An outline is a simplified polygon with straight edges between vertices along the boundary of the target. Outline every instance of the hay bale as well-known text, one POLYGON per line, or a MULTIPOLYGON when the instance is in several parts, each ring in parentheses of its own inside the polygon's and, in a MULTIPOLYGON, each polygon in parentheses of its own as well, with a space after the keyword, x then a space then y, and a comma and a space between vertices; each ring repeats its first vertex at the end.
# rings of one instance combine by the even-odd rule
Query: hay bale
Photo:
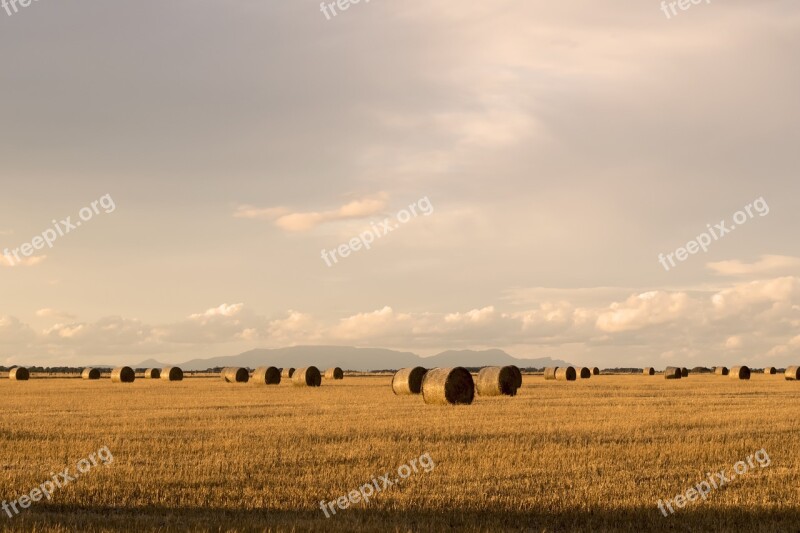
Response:
POLYGON ((322 377, 318 369, 313 366, 298 369, 293 373, 292 382, 293 384, 298 386, 317 387, 321 386, 322 377))
POLYGON ((85 368, 82 372, 81 377, 85 380, 99 380, 101 377, 101 371, 96 368, 85 368))
POLYGON ((556 378, 556 373, 558 369, 558 367, 549 367, 545 369, 544 374, 544 379, 547 380, 555 380, 556 378))
POLYGON ((688 368, 681 368, 681 376, 684 377, 684 378, 689 376, 690 372, 688 368))
POLYGON ((597 367, 593 367, 592 372, 592 374, 596 376, 596 375, 600 375, 600 369, 597 367))
POLYGON ((664 373, 666 379, 682 379, 682 369, 675 367, 667 367, 664 373))
POLYGON ((129 367, 125 366, 126 367, 119 367, 112 370, 111 375, 111 379, 112 383, 130 383, 134 382, 135 378, 135 373, 133 369, 129 367))
POLYGON ((733 379, 742 380, 749 380, 751 375, 750 369, 746 366, 739 366, 731 368, 729 376, 733 379))
POLYGON ((167 381, 183 381, 183 372, 181 368, 177 367, 166 367, 160 371, 160 379, 167 381))
POLYGON ((723 366, 724 367, 715 367, 714 373, 721 376, 725 376, 729 375, 729 370, 728 368, 723 366))
POLYGON ((250 377, 247 369, 239 367, 227 367, 222 370, 221 375, 222 380, 228 383, 247 383, 250 377))
POLYGON ((333 367, 326 370, 324 375, 325 379, 342 380, 344 376, 341 368, 337 367, 333 367))
POLYGON ((482 396, 497 396, 502 395, 515 396, 518 388, 517 383, 517 376, 514 370, 511 366, 504 366, 502 367, 486 367, 481 369, 478 374, 476 384, 477 393, 482 396))
POLYGON ((472 404, 475 394, 475 386, 473 378, 469 371, 462 367, 453 368, 436 368, 428 371, 423 378, 422 389, 423 399, 426 404, 453 405, 460 404, 472 404))
POLYGON ((291 379, 295 371, 295 368, 283 368, 281 371, 281 376, 282 378, 291 379))
POLYGON ((786 369, 785 374, 785 379, 792 381, 800 381, 800 366, 793 366, 786 369))
POLYGON ((516 387, 517 389, 521 388, 522 384, 522 375, 520 370, 517 366, 513 365, 509 365, 515 375, 515 379, 516 387))
POLYGON ((577 375, 575 368, 570 366, 571 367, 562 367, 557 369, 556 374, 556 380, 561 381, 576 381, 577 375))
POLYGON ((23 367, 13 367, 9 372, 9 379, 17 381, 26 381, 30 379, 30 374, 27 368, 23 367))
POLYGON ((777 369, 774 367, 767 367, 763 369, 763 373, 769 375, 773 375, 777 374, 777 369))
POLYGON ((580 370, 579 375, 581 379, 587 379, 591 378, 592 372, 588 367, 582 367, 580 370))
POLYGON ((420 394, 422 389, 422 382, 427 370, 422 367, 412 367, 398 370, 394 375, 392 382, 392 389, 395 395, 409 395, 420 394))
POLYGON ((655 369, 651 367, 647 367, 649 368, 644 368, 643 373, 644 375, 651 376, 655 375, 655 369))
POLYGON ((161 376, 161 370, 159 369, 152 368, 150 369, 145 370, 144 374, 144 378, 147 379, 159 379, 161 376))
POLYGON ((279 369, 270 365, 269 367, 262 367, 256 368, 253 374, 251 382, 256 385, 278 385, 281 381, 281 373, 279 369))

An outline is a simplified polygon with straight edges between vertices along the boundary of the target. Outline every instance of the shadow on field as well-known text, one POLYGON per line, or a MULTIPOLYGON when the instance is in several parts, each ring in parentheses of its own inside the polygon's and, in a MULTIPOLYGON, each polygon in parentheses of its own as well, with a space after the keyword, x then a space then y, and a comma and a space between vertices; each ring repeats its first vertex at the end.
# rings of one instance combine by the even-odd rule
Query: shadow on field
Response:
POLYGON ((800 532, 800 510, 724 510, 684 509, 665 518, 657 508, 618 510, 577 510, 555 513, 539 510, 501 512, 452 510, 403 512, 382 510, 348 509, 326 519, 322 511, 285 511, 251 510, 236 511, 206 508, 77 508, 53 505, 43 505, 27 510, 10 520, 4 512, 0 518, 0 528, 5 531, 110 531, 357 531, 539 531, 719 531, 800 532))

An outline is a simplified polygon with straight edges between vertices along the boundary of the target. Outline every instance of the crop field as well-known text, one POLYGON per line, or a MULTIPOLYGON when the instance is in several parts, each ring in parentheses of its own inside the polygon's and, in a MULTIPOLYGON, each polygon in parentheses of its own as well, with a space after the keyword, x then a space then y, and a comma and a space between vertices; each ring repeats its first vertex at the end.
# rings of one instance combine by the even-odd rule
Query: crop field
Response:
POLYGON ((747 383, 716 376, 696 376, 673 382, 658 376, 600 376, 572 383, 544 381, 541 376, 527 376, 517 397, 477 398, 471 406, 425 406, 420 397, 392 395, 389 376, 350 377, 315 388, 224 383, 217 379, 191 377, 179 383, 139 380, 132 384, 66 379, 32 379, 27 382, 0 381, 3 409, 0 425, 0 485, 3 499, 13 501, 67 468, 75 478, 76 462, 105 446, 114 459, 100 464, 10 518, 3 512, 0 525, 4 531, 174 531, 335 531, 526 530, 530 531, 617 530, 796 531, 800 512, 799 385, 777 376, 756 375, 747 383), (665 517, 656 505, 705 480, 709 473, 725 470, 759 450, 769 454, 768 467, 758 463, 741 477, 665 517), (322 506, 369 484, 378 488, 369 500, 323 512, 322 506), (424 456, 426 468, 416 467, 398 480, 398 467, 424 456), (384 475, 396 484, 382 488, 384 475))

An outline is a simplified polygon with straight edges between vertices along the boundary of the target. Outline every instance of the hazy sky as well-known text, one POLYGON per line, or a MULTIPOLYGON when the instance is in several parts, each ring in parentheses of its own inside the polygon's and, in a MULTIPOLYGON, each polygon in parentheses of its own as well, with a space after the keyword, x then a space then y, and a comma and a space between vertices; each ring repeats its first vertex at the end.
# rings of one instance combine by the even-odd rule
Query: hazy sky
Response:
POLYGON ((636 366, 800 363, 800 189, 798 185, 800 105, 800 5, 794 0, 702 2, 667 18, 658 0, 550 1, 363 0, 327 20, 317 0, 105 2, 39 0, 9 16, 0 8, 0 248, 11 253, 0 259, 0 364, 134 363, 150 357, 173 362, 297 344, 333 344, 400 348, 426 355, 445 349, 498 347, 518 357, 552 356, 581 364, 636 366), (658 261, 688 242, 759 199, 744 224, 667 270, 658 261), (320 256, 364 232, 379 228, 388 217, 398 228, 335 263, 320 256), (73 225, 87 205, 91 218, 25 258, 21 247, 69 216, 73 225), (414 203, 418 215, 398 224, 396 214, 414 203))

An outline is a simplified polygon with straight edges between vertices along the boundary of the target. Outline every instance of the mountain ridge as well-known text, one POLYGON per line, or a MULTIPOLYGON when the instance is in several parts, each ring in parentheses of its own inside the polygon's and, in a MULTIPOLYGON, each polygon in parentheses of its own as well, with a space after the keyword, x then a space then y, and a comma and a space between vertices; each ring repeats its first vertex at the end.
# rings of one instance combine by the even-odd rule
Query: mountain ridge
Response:
POLYGON ((381 348, 361 348, 346 346, 296 346, 274 349, 254 349, 234 355, 192 359, 182 363, 172 364, 163 363, 150 359, 134 366, 138 368, 166 366, 178 366, 185 370, 204 370, 208 368, 234 366, 254 368, 259 366, 298 367, 313 365, 322 368, 337 366, 346 370, 361 371, 396 369, 413 366, 422 366, 427 368, 460 366, 473 367, 509 365, 513 364, 523 368, 555 366, 575 366, 562 360, 549 357, 528 359, 517 358, 500 349, 474 350, 447 350, 432 356, 424 357, 414 353, 381 348))

